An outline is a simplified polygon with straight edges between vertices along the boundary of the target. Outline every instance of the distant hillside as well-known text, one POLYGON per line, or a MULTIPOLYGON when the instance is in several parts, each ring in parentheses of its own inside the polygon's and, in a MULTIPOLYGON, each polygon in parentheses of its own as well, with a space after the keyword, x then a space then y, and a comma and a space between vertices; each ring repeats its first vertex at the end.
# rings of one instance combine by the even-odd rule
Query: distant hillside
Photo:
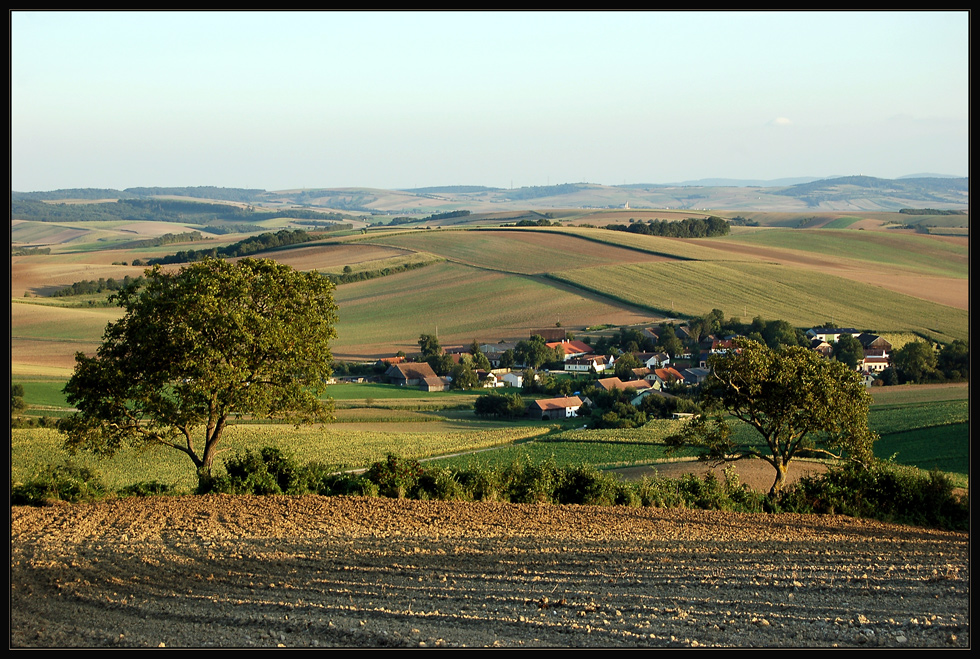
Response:
POLYGON ((819 179, 800 178, 765 181, 738 179, 707 179, 676 184, 637 184, 610 186, 588 183, 574 183, 506 189, 472 185, 437 186, 402 190, 388 190, 368 188, 321 188, 271 191, 206 186, 181 188, 75 189, 47 192, 12 192, 12 201, 48 202, 62 200, 143 199, 166 197, 195 198, 280 209, 297 207, 369 215, 395 215, 420 218, 443 212, 465 210, 475 213, 556 209, 660 209, 700 211, 715 210, 771 212, 847 211, 894 212, 905 208, 968 209, 969 182, 967 178, 921 176, 896 179, 881 179, 865 175, 819 179))

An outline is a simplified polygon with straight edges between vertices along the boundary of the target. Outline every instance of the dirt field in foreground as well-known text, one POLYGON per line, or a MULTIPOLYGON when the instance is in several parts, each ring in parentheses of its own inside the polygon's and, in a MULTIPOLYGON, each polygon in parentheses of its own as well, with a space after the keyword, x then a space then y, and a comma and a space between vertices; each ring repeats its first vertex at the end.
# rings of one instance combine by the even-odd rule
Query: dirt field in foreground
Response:
POLYGON ((969 647, 969 536, 837 517, 737 514, 718 512, 565 506, 430 502, 340 497, 245 497, 215 496, 115 500, 89 505, 12 509, 10 646, 226 646, 408 646, 620 646, 969 647))

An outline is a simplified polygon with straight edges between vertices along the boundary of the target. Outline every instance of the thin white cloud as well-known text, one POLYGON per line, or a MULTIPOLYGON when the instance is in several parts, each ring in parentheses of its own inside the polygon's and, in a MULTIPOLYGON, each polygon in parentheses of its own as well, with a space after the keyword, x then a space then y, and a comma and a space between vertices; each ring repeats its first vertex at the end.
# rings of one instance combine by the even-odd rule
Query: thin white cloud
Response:
POLYGON ((789 126, 792 124, 791 120, 785 117, 777 117, 769 121, 767 125, 775 127, 784 127, 789 126))

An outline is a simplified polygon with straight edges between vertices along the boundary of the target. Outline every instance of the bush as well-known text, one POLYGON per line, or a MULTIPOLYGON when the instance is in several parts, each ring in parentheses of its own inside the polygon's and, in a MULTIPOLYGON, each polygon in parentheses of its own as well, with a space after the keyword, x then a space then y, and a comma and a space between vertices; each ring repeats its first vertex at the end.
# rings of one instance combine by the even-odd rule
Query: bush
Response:
POLYGON ((622 498, 630 498, 620 492, 619 483, 612 475, 604 474, 593 467, 588 465, 582 465, 559 471, 559 484, 553 494, 556 503, 565 503, 589 505, 614 505, 618 496, 622 498))
POLYGON ((478 467, 459 472, 456 477, 468 499, 476 501, 498 501, 503 499, 503 487, 502 474, 492 467, 478 467))
POLYGON ((432 499, 445 501, 464 500, 469 498, 463 486, 452 471, 447 468, 437 468, 425 469, 417 481, 417 496, 422 499, 432 499))
POLYGON ((832 468, 820 477, 806 477, 797 482, 795 486, 780 497, 778 504, 782 509, 802 513, 835 514, 872 518, 890 522, 962 530, 969 528, 969 508, 967 500, 958 500, 953 494, 953 484, 946 475, 936 470, 924 475, 915 468, 880 462, 867 469, 854 465, 832 468))
POLYGON ((377 485, 379 493, 383 496, 391 498, 403 498, 413 493, 423 472, 421 465, 417 460, 402 460, 393 454, 389 453, 385 460, 373 463, 364 475, 367 480, 377 485))
POLYGON ((92 501, 104 497, 108 491, 95 470, 69 461, 60 465, 49 464, 38 469, 27 483, 14 485, 11 490, 11 505, 47 505, 53 501, 63 501, 72 503, 92 501))
POLYGON ((178 494, 173 486, 155 481, 142 481, 124 487, 117 490, 117 494, 124 497, 133 496, 145 497, 146 496, 171 495, 178 494))
POLYGON ((263 447, 257 452, 247 450, 225 461, 225 474, 212 479, 199 489, 198 493, 221 492, 219 493, 264 495, 271 494, 299 494, 304 492, 300 468, 291 457, 274 447, 263 447))
POLYGON ((515 503, 554 503, 554 493, 559 481, 556 474, 557 468, 552 458, 540 464, 532 463, 529 459, 525 462, 515 461, 505 470, 502 476, 503 493, 507 501, 515 503))

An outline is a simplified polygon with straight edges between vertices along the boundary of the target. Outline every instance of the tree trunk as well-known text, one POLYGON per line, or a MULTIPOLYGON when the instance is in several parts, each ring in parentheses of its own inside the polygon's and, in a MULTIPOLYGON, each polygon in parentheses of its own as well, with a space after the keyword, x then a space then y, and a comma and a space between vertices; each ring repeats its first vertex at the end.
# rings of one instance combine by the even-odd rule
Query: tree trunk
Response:
POLYGON ((787 464, 779 462, 775 465, 776 477, 769 493, 770 498, 775 497, 778 492, 780 492, 786 481, 787 464))

